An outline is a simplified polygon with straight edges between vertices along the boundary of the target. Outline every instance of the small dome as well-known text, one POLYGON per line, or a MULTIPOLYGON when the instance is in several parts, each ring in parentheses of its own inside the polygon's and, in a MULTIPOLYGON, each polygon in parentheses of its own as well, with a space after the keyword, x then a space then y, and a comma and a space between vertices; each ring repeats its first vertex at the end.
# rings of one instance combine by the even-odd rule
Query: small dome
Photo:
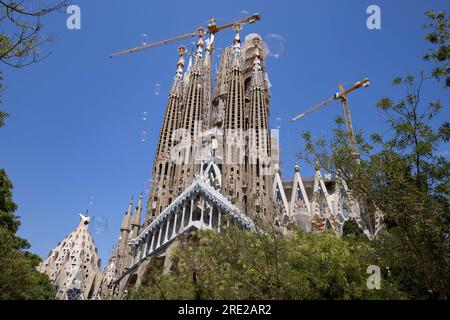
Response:
POLYGON ((252 33, 248 34, 245 38, 245 43, 250 42, 250 44, 253 39, 254 38, 256 37, 260 39, 261 40, 262 40, 261 36, 259 34, 255 33, 252 33))

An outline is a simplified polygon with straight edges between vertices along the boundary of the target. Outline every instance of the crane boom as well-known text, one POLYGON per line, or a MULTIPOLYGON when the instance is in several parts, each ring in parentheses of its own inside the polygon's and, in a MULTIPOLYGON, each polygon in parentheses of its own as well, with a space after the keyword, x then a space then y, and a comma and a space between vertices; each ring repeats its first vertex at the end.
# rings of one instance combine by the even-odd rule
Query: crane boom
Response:
POLYGON ((118 52, 110 55, 110 58, 112 58, 123 55, 137 52, 145 49, 150 48, 161 45, 165 45, 169 43, 185 39, 187 38, 196 36, 197 32, 193 32, 195 33, 190 33, 180 36, 175 37, 168 39, 155 42, 136 47, 118 52))
MULTIPOLYGON (((109 56, 111 58, 133 53, 146 49, 178 41, 198 35, 199 30, 197 28, 197 31, 190 33, 151 43, 139 46, 129 49, 114 53, 109 56)), ((260 15, 256 13, 248 17, 240 19, 236 21, 219 26, 217 26, 214 19, 210 19, 210 23, 208 24, 208 28, 204 31, 207 33, 214 34, 224 29, 231 28, 235 25, 238 24, 253 23, 261 19, 260 15)))
POLYGON ((302 118, 312 112, 326 105, 336 99, 333 97, 323 102, 316 105, 304 112, 296 116, 289 121, 293 122, 301 118, 302 118))

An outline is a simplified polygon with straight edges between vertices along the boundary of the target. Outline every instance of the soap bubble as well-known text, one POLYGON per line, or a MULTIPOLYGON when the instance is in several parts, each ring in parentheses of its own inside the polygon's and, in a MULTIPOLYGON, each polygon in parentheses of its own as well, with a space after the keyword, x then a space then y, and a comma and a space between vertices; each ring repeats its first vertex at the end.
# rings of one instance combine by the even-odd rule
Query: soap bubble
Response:
POLYGON ((161 86, 159 83, 156 83, 154 89, 154 93, 155 95, 159 95, 160 94, 161 86))
POLYGON ((147 138, 147 133, 146 131, 142 131, 140 135, 140 138, 142 143, 146 142, 147 138))
POLYGON ((94 216, 91 221, 90 226, 92 231, 97 235, 102 233, 107 229, 108 225, 108 221, 106 217, 98 216, 94 216))
POLYGON ((281 128, 281 120, 283 120, 279 117, 277 117, 275 123, 276 128, 279 129, 281 128))
POLYGON ((91 205, 91 206, 95 204, 95 197, 93 196, 92 195, 89 199, 89 205, 91 205))
POLYGON ((277 59, 281 56, 286 53, 287 49, 287 42, 281 35, 275 34, 267 34, 263 39, 263 40, 266 44, 268 48, 268 56, 277 59))
POLYGON ((143 112, 142 115, 142 120, 144 121, 148 120, 149 116, 148 117, 148 112, 143 112))
POLYGON ((141 34, 140 36, 141 42, 142 45, 146 45, 148 42, 148 35, 144 33, 145 34, 141 34))

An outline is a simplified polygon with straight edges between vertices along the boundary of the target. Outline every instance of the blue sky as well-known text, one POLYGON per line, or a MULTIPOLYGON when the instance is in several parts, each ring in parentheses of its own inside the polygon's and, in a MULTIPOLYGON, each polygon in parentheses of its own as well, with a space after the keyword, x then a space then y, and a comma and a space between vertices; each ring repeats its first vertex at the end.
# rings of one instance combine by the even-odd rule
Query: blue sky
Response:
MULTIPOLYGON (((204 2, 188 1, 79 1, 70 2, 81 7, 81 30, 67 30, 64 12, 44 18, 44 32, 56 35, 56 41, 50 48, 54 53, 43 62, 23 69, 13 69, 2 66, 5 87, 2 99, 2 109, 10 113, 6 126, 0 130, 0 167, 5 168, 14 184, 14 196, 23 223, 19 233, 31 242, 33 251, 43 256, 79 224, 78 213, 88 209, 90 214, 108 219, 108 228, 94 238, 104 264, 117 239, 120 222, 131 195, 137 196, 150 176, 154 154, 170 82, 176 70, 177 54, 176 49, 179 44, 190 45, 190 40, 111 60, 107 58, 110 53, 138 45, 142 34, 148 34, 148 41, 157 40, 192 31, 211 17, 217 17, 220 24, 243 16, 242 11, 259 12, 263 19, 255 24, 245 26, 241 36, 255 31, 261 35, 276 34, 286 39, 287 49, 279 58, 267 58, 267 68, 271 83, 271 127, 277 117, 282 118, 280 133, 283 175, 286 179, 292 175, 296 152, 303 149, 300 133, 308 129, 315 135, 331 133, 336 115, 340 115, 340 108, 334 103, 293 124, 287 122, 292 116, 329 97, 336 91, 338 83, 350 84, 368 76, 372 87, 354 92, 349 99, 354 126, 368 133, 387 131, 374 107, 377 100, 383 96, 400 97, 402 92, 392 88, 391 81, 395 76, 416 72, 429 67, 420 60, 427 47, 421 27, 425 22, 424 12, 428 9, 450 9, 448 1, 363 1, 288 1, 284 0, 208 1, 204 2), (366 9, 371 3, 381 7, 381 30, 369 30, 366 26, 366 9), (145 142, 141 141, 141 131, 146 131, 148 136, 145 142), (149 120, 142 121, 142 112, 149 113, 149 120), (160 95, 155 94, 155 84, 160 84, 160 95)), ((440 98, 446 107, 440 117, 449 119, 448 94, 426 85, 424 95, 440 98)), ((233 36, 231 30, 217 34, 215 47, 223 47, 232 43, 233 36)), ((312 175, 312 168, 301 162, 301 170, 304 175, 312 175)))

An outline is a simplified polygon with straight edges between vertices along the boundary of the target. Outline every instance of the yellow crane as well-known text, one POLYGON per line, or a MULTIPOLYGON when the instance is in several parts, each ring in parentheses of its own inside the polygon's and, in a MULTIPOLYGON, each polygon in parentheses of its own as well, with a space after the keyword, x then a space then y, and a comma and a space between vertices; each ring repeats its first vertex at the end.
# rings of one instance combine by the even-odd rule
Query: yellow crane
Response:
POLYGON ((345 90, 342 84, 339 84, 339 92, 335 93, 334 96, 316 105, 291 119, 291 122, 293 122, 304 117, 310 113, 317 110, 335 100, 341 100, 346 130, 347 135, 352 152, 356 160, 359 160, 359 152, 358 152, 351 118, 348 103, 347 95, 353 91, 359 88, 364 87, 369 87, 370 83, 368 78, 364 78, 363 80, 357 82, 350 88, 345 90))
POLYGON ((253 23, 261 19, 260 15, 257 13, 245 18, 219 26, 216 23, 214 18, 210 19, 207 28, 199 28, 193 32, 163 40, 151 43, 146 44, 111 54, 110 59, 115 57, 133 53, 146 49, 158 46, 163 45, 182 40, 188 38, 198 36, 196 35, 202 36, 207 33, 213 35, 221 30, 234 27, 236 25, 242 25, 248 23, 253 23))

